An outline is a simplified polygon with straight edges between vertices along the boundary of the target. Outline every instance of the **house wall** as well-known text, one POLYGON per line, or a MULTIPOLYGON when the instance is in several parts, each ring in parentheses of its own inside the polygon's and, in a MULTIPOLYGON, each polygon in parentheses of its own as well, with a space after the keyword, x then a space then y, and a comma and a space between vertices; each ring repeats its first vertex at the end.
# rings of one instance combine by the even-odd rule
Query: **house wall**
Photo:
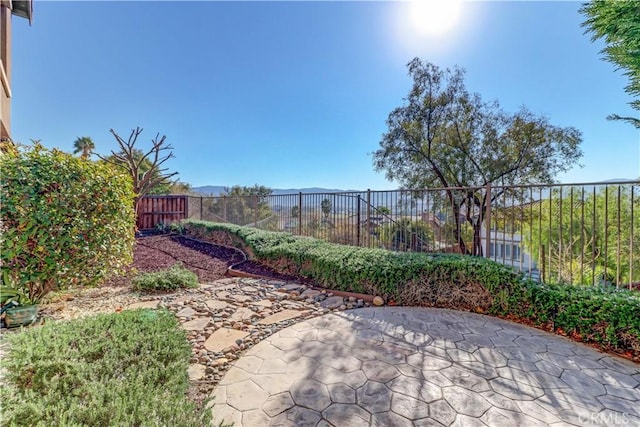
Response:
MULTIPOLYGON (((512 233, 507 233, 495 230, 491 230, 490 235, 491 251, 488 258, 500 263, 511 266, 530 275, 536 279, 539 275, 538 268, 536 263, 524 247, 521 234, 516 232, 512 233)), ((483 225, 481 232, 481 237, 482 247, 486 249, 486 232, 483 225)))
POLYGON ((11 70, 11 9, 8 1, 2 0, 0 3, 0 138, 6 138, 10 137, 11 110, 10 112, 11 92, 10 84, 11 70))

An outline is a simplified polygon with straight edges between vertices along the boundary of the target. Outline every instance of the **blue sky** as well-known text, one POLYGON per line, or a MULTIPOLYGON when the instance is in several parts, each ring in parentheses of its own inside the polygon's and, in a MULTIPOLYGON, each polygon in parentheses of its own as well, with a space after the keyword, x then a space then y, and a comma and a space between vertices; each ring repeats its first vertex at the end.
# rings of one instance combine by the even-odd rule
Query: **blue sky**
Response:
POLYGON ((557 178, 564 183, 640 177, 640 133, 630 125, 606 120, 608 114, 639 116, 627 104, 631 99, 624 91, 626 80, 612 64, 600 60, 601 43, 592 43, 581 27, 580 2, 463 2, 456 25, 440 35, 421 31, 412 21, 410 4, 403 2, 67 2, 35 0, 33 26, 20 19, 13 19, 13 91, 12 132, 15 140, 41 139, 45 145, 70 151, 77 136, 91 136, 101 154, 117 147, 109 128, 126 137, 135 126, 144 127, 141 149, 158 133, 167 135, 176 156, 167 165, 191 185, 266 185, 273 188, 318 187, 346 189, 393 189, 399 186, 373 170, 371 153, 377 149, 390 110, 401 105, 412 84, 405 64, 416 56, 442 67, 457 65, 467 69, 466 87, 488 101, 497 99, 505 110, 512 111, 523 105, 560 126, 573 126, 583 131, 583 165, 557 178))

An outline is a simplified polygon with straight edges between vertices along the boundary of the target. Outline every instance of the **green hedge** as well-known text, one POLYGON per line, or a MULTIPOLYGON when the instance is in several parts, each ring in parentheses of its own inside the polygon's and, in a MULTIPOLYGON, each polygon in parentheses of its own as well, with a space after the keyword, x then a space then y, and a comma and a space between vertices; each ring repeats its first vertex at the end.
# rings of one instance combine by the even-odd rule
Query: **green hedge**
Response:
POLYGON ((433 294, 430 301, 417 301, 413 299, 416 289, 422 287, 443 288, 441 293, 447 294, 452 285, 474 290, 478 298, 467 300, 463 308, 500 314, 508 313, 510 304, 519 303, 518 298, 514 299, 511 295, 523 296, 524 292, 520 274, 510 268, 483 258, 474 258, 458 255, 447 254, 401 253, 384 250, 333 244, 313 238, 294 236, 287 233, 271 232, 228 224, 189 221, 184 224, 187 232, 199 238, 210 238, 217 232, 225 232, 235 237, 235 244, 248 252, 251 256, 283 273, 292 274, 312 279, 323 287, 353 292, 375 294, 404 305, 423 305, 460 306, 439 300, 440 294, 433 294))
POLYGON ((509 267, 484 258, 447 254, 403 253, 333 244, 317 239, 226 224, 190 220, 184 223, 184 230, 193 236, 218 243, 229 242, 244 250, 253 258, 281 272, 312 279, 322 286, 333 289, 379 295, 400 305, 445 307, 480 312, 522 320, 563 332, 587 342, 596 342, 606 348, 621 352, 630 351, 636 358, 640 358, 640 292, 597 287, 581 287, 562 285, 547 285, 523 279, 522 275, 509 267))
POLYGON ((36 143, 33 147, 25 147, 0 155, 0 167, 2 174, 0 189, 1 207, 0 239, 2 262, 2 285, 22 291, 32 301, 38 301, 51 290, 77 284, 84 285, 97 285, 107 276, 118 272, 131 262, 134 239, 135 215, 133 204, 134 196, 130 178, 111 165, 79 158, 55 149, 49 150, 36 143))
POLYGON ((640 292, 606 286, 589 286, 558 284, 543 284, 531 281, 526 284, 527 288, 526 297, 527 306, 521 315, 540 324, 549 325, 558 330, 586 342, 596 342, 606 348, 630 353, 636 360, 640 360, 640 292))

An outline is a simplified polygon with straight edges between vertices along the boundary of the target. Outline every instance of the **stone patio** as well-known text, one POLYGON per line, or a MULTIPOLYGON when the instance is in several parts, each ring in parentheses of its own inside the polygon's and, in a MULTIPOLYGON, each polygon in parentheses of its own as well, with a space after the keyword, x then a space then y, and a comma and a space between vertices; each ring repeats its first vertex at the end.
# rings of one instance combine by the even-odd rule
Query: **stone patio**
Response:
POLYGON ((359 309, 333 313, 296 323, 266 338, 245 352, 222 378, 214 392, 214 416, 216 421, 234 422, 236 426, 506 426, 640 426, 640 366, 630 361, 599 352, 591 348, 542 331, 488 316, 442 309, 393 307, 359 309))

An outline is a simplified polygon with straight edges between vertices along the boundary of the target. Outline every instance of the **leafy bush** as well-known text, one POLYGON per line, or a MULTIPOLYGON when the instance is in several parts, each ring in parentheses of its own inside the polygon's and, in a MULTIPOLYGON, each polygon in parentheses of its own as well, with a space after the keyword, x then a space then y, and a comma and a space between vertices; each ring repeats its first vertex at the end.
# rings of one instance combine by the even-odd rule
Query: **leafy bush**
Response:
POLYGON ((96 285, 109 275, 120 271, 131 262, 134 238, 135 216, 133 205, 134 196, 129 178, 112 166, 75 157, 55 149, 49 150, 36 143, 31 147, 23 147, 0 155, 0 168, 3 172, 0 187, 1 216, 0 231, 2 286, 19 290, 32 301, 36 302, 52 290, 78 284, 85 285, 96 285))
POLYGON ((198 279, 197 275, 187 269, 180 263, 176 263, 170 268, 156 272, 141 274, 133 278, 132 283, 133 288, 140 291, 165 291, 183 288, 194 288, 198 287, 198 279))
POLYGON ((424 251, 433 250, 433 241, 434 243, 433 231, 429 225, 423 221, 413 221, 407 218, 383 226, 381 231, 381 242, 386 248, 397 251, 424 251))
POLYGON ((385 250, 334 244, 321 240, 307 237, 293 236, 287 233, 271 232, 228 224, 212 223, 200 221, 188 221, 183 224, 187 232, 202 238, 209 238, 220 231, 233 235, 238 245, 251 256, 283 273, 294 274, 313 279, 319 284, 329 288, 355 292, 366 292, 392 299, 401 304, 414 305, 434 305, 428 301, 416 301, 412 299, 414 283, 421 279, 429 282, 431 286, 440 288, 455 286, 467 287, 471 284, 480 286, 492 293, 488 300, 484 294, 465 308, 473 310, 480 308, 484 311, 503 313, 508 310, 509 300, 495 298, 491 296, 510 291, 509 287, 519 287, 521 275, 510 268, 486 259, 447 254, 399 253, 385 250))
POLYGON ((3 425, 54 426, 82 425, 95 426, 128 425, 133 426, 201 426, 210 425, 210 409, 199 411, 185 396, 188 385, 187 371, 191 348, 175 317, 169 311, 135 310, 114 314, 105 314, 78 320, 48 323, 44 326, 9 335, 10 349, 2 361, 6 374, 0 392, 3 425))
POLYGON ((233 225, 187 220, 184 224, 186 232, 215 242, 222 237, 232 241, 252 257, 280 272, 314 279, 319 285, 334 289, 380 295, 401 305, 420 306, 434 306, 476 311, 519 319, 556 330, 588 342, 596 342, 605 348, 621 352, 628 352, 640 361, 640 292, 595 286, 550 285, 524 280, 521 274, 509 267, 484 258, 450 254, 402 253, 333 244, 312 238, 293 236, 287 233, 270 232, 233 225))
POLYGON ((629 352, 640 361, 640 292, 599 286, 579 286, 556 284, 543 284, 531 281, 526 283, 526 293, 527 309, 521 313, 516 313, 533 320, 539 324, 546 324, 567 334, 588 342, 597 342, 606 348, 629 352))

